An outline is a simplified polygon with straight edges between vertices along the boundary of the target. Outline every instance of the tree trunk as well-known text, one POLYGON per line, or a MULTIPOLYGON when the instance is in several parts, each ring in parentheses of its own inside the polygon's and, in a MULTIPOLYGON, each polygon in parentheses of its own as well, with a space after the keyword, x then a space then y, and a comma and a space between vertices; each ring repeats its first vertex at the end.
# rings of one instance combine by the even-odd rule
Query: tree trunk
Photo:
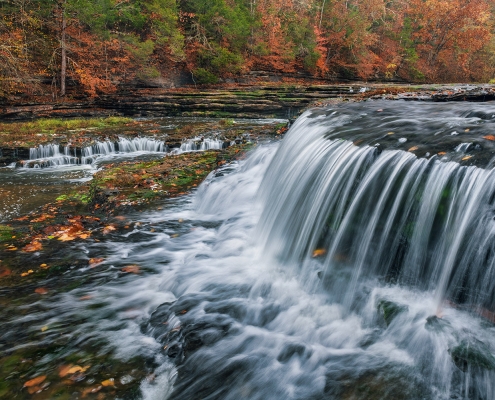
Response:
POLYGON ((62 10, 62 17, 61 40, 61 73, 60 94, 62 97, 66 95, 66 74, 67 66, 66 33, 66 29, 67 23, 65 11, 65 7, 66 1, 64 0, 62 10))

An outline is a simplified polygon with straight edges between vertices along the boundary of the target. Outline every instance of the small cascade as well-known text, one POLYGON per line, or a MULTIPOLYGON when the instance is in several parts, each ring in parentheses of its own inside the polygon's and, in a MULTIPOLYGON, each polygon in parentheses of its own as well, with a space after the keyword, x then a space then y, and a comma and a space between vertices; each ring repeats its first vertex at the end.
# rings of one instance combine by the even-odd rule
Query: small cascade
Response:
POLYGON ((41 168, 58 166, 63 165, 76 165, 80 163, 80 161, 78 157, 71 155, 71 148, 68 146, 63 147, 57 144, 50 144, 46 145, 41 145, 35 148, 30 148, 30 159, 24 162, 23 164, 25 168, 41 168))
POLYGON ((207 138, 197 137, 195 138, 186 140, 182 143, 178 153, 182 153, 186 152, 197 151, 216 150, 224 148, 224 143, 222 140, 215 138, 207 138))
MULTIPOLYGON (((105 156, 139 153, 167 153, 169 150, 165 142, 151 138, 138 138, 128 139, 121 136, 118 141, 113 141, 107 140, 95 143, 80 150, 67 146, 63 147, 56 144, 41 145, 35 148, 30 148, 30 159, 23 162, 23 166, 27 168, 40 168, 67 165, 92 164, 98 159, 105 156)), ((194 151, 203 151, 224 148, 224 143, 221 139, 197 137, 183 142, 180 148, 171 150, 170 154, 177 154, 194 151)))

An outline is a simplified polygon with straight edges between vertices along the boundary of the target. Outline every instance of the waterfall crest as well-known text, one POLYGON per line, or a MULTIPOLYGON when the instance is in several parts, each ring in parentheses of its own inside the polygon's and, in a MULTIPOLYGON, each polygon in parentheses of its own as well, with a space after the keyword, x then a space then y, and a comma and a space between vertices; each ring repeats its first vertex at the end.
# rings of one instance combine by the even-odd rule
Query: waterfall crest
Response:
POLYGON ((350 307, 359 293, 360 283, 368 279, 380 279, 388 283, 397 283, 435 291, 439 304, 446 299, 455 302, 490 308, 495 306, 495 171, 471 166, 462 166, 455 162, 445 162, 435 156, 429 159, 418 158, 412 153, 399 150, 380 150, 376 147, 365 145, 359 148, 349 140, 327 138, 333 128, 343 123, 337 116, 329 127, 328 117, 314 118, 309 114, 304 116, 291 128, 269 168, 261 187, 261 192, 266 204, 260 223, 259 231, 266 250, 285 260, 303 262, 303 273, 312 274, 315 267, 312 256, 318 257, 321 283, 350 307))

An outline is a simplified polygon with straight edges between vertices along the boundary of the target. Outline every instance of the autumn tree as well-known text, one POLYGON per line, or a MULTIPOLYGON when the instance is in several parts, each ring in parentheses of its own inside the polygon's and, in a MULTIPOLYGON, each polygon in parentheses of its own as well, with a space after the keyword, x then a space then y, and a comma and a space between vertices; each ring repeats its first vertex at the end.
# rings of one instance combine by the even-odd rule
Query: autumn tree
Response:
POLYGON ((414 67, 419 71, 429 80, 442 81, 470 79, 478 79, 471 74, 471 65, 476 56, 491 40, 493 28, 493 16, 488 2, 484 0, 411 0, 405 14, 406 26, 408 31, 407 48, 412 49, 417 56, 414 67))

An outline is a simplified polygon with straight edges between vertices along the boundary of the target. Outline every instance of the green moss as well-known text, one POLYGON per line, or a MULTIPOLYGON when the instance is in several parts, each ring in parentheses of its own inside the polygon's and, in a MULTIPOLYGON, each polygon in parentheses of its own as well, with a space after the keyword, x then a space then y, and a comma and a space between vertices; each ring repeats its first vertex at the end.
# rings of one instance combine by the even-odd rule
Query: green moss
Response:
POLYGON ((117 126, 124 125, 133 121, 131 118, 119 117, 107 117, 105 118, 91 118, 85 119, 81 118, 75 119, 59 119, 55 118, 45 119, 41 119, 34 121, 10 123, 0 123, 0 134, 7 134, 18 133, 22 134, 29 133, 39 133, 52 134, 61 131, 75 130, 79 129, 98 128, 112 127, 117 126))
POLYGON ((386 300, 380 300, 378 303, 377 309, 382 316, 385 321, 386 325, 389 326, 395 317, 401 313, 408 310, 407 306, 397 304, 393 302, 386 300))
POLYGON ((0 225, 0 242, 6 242, 11 240, 14 235, 14 231, 13 228, 10 227, 5 225, 0 225))
POLYGON ((462 340, 460 344, 449 350, 451 356, 453 361, 457 367, 464 371, 466 371, 468 367, 478 367, 489 370, 495 370, 495 358, 491 353, 489 348, 482 342, 475 339, 469 340, 462 340))

